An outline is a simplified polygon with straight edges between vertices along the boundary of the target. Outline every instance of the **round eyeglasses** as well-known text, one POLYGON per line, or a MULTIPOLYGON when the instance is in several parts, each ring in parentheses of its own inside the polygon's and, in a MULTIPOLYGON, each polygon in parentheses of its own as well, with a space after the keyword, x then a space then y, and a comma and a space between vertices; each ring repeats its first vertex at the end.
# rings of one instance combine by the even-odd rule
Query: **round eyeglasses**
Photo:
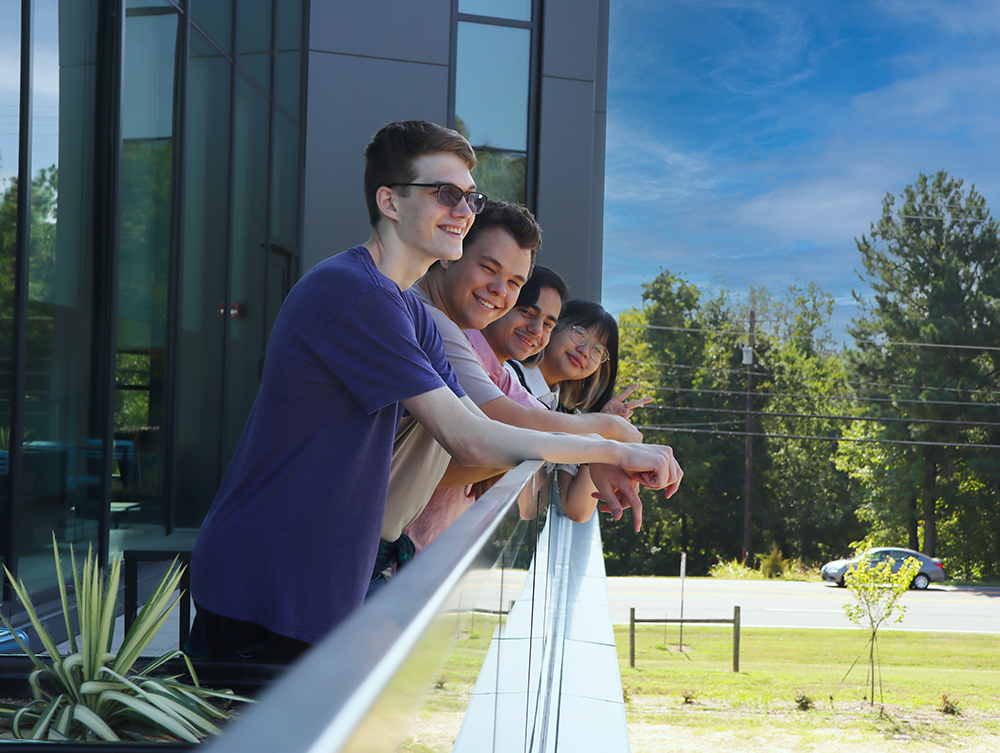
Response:
POLYGON ((393 183, 388 187, 409 186, 435 188, 437 192, 437 200, 439 204, 449 208, 455 208, 464 197, 470 210, 475 214, 481 213, 488 199, 487 194, 477 191, 464 191, 456 185, 445 183, 393 183))
POLYGON ((573 342, 579 346, 590 344, 589 353, 598 363, 603 363, 609 360, 610 356, 609 350, 604 346, 599 343, 593 342, 589 331, 579 326, 573 325, 570 329, 570 335, 573 342))

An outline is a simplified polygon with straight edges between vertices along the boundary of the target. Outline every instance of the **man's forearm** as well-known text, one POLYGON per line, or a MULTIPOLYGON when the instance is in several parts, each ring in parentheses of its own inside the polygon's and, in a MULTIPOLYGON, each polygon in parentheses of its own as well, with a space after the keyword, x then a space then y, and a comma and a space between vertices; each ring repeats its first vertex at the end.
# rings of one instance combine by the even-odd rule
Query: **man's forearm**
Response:
POLYGON ((508 425, 548 432, 562 432, 570 434, 598 434, 606 438, 627 442, 637 442, 642 440, 642 434, 624 418, 605 413, 571 414, 524 406, 503 395, 478 407, 490 418, 508 425))
POLYGON ((506 472, 508 468, 465 467, 452 458, 437 488, 444 488, 456 486, 463 486, 485 480, 506 472))

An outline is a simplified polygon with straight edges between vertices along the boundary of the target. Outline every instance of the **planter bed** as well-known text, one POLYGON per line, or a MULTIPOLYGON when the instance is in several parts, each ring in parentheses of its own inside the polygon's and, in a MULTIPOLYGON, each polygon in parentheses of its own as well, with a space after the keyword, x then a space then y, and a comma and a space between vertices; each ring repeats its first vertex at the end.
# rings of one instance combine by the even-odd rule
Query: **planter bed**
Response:
MULTIPOLYGON (((256 697, 285 669, 286 665, 239 662, 219 662, 203 660, 192 660, 201 685, 216 689, 229 689, 241 696, 256 697)), ((169 750, 193 750, 199 745, 186 742, 149 743, 145 742, 55 742, 29 741, 0 738, 0 753, 56 748, 61 753, 88 752, 154 753, 169 750)), ((27 679, 34 666, 28 657, 19 655, 0 655, 0 699, 21 699, 28 700, 32 697, 27 679)), ((162 667, 162 675, 187 675, 187 668, 182 659, 173 659, 162 667)), ((140 658, 135 667, 141 669, 144 663, 140 658)), ((9 734, 9 729, 1 727, 0 732, 9 734)))

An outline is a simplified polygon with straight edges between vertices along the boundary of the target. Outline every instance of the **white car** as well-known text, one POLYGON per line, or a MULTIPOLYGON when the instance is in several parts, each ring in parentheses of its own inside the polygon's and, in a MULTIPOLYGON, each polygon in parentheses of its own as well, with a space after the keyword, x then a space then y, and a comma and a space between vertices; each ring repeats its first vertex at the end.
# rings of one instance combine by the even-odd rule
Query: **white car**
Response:
MULTIPOLYGON (((894 560, 893 572, 897 572, 906 559, 917 559, 920 563, 920 571, 915 575, 910 588, 921 590, 926 589, 931 582, 941 582, 947 579, 942 560, 937 558, 931 558, 919 552, 908 549, 889 547, 881 547, 869 550, 870 561, 874 564, 890 558, 894 560)), ((821 570, 823 580, 833 582, 840 587, 845 587, 844 576, 850 567, 857 564, 861 559, 856 558, 836 560, 824 565, 821 570)))

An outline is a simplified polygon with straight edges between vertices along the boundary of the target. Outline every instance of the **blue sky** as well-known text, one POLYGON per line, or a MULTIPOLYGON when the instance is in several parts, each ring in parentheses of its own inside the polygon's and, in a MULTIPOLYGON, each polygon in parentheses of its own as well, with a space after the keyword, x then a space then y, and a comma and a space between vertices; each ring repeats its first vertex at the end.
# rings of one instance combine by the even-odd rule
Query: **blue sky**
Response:
POLYGON ((855 312, 851 291, 866 292, 855 271, 862 267, 854 239, 869 231, 887 192, 897 195, 920 175, 943 170, 974 185, 997 216, 1000 199, 1000 1, 981 0, 611 0, 603 303, 613 313, 641 304, 641 284, 667 268, 708 292, 721 284, 738 291, 762 284, 780 298, 789 284, 817 282, 838 302, 832 328, 838 337, 855 312))

